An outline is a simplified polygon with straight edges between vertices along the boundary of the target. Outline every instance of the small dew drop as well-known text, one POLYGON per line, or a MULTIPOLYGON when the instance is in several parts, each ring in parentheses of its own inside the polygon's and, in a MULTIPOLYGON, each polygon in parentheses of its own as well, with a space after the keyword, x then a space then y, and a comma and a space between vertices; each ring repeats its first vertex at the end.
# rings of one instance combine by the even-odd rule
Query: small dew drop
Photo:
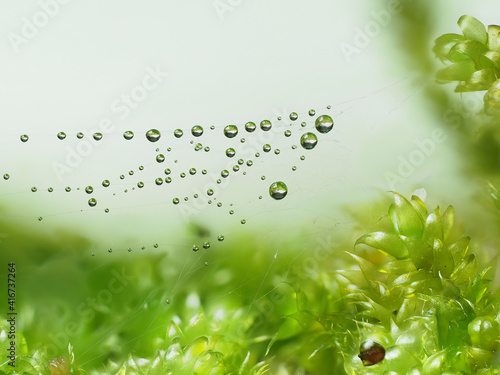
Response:
POLYGON ((210 247, 210 243, 209 241, 205 241, 203 244, 203 248, 205 249, 209 249, 210 247))
POLYGON ((195 252, 199 251, 199 246, 197 245, 193 245, 192 250, 195 252))
POLYGON ((241 224, 246 224, 246 220, 244 219, 242 219, 241 222, 241 224))
POLYGON ((94 133, 93 136, 94 140, 99 141, 102 139, 103 135, 102 133, 98 132, 94 133))
POLYGON ((195 168, 190 168, 189 170, 189 174, 191 175, 195 175, 197 171, 195 168))
POLYGON ((53 192, 53 188, 51 187, 50 187, 47 189, 49 193, 52 192, 53 192))
POLYGON ((162 154, 158 154, 156 157, 156 161, 159 163, 163 163, 165 160, 165 156, 162 154))
POLYGON ((276 155, 280 154, 280 149, 275 149, 274 152, 276 155))
POLYGON ((191 134, 196 137, 200 137, 203 133, 203 129, 202 126, 198 125, 194 125, 191 130, 191 134))
POLYGON ((151 142, 156 142, 160 139, 161 135, 159 131, 156 129, 150 129, 146 134, 146 138, 151 142))
POLYGON ((250 133, 255 131, 256 129, 256 124, 253 122, 247 122, 245 125, 245 130, 250 133))
POLYGON ((81 132, 78 132, 76 135, 76 136, 78 139, 82 139, 84 136, 85 135, 81 132))
POLYGON ((260 122, 260 126, 261 130, 265 131, 269 131, 271 129, 272 125, 270 121, 268 120, 264 120, 260 122))
POLYGON ((172 181, 171 177, 166 177, 165 180, 166 183, 171 183, 172 181))
POLYGON ((85 192, 88 194, 92 194, 93 192, 93 188, 92 186, 88 186, 85 188, 85 192))
POLYGON ((154 248, 158 248, 160 246, 158 244, 154 244, 153 246, 154 248))
POLYGON ((208 189, 207 191, 207 195, 210 196, 212 196, 214 193, 213 189, 208 189))
POLYGON ((43 219, 44 218, 40 216, 39 218, 38 216, 38 221, 42 221, 43 219))
POLYGON ((240 168, 238 165, 234 165, 236 166, 233 166, 233 170, 234 172, 238 172, 240 168))
POLYGON ((37 190, 37 188, 36 187, 32 187, 31 190, 32 192, 36 192, 37 190))
POLYGON ((88 203, 90 207, 95 207, 97 204, 97 200, 94 198, 92 198, 88 200, 88 203))
POLYGON ((23 142, 27 142, 29 138, 29 136, 25 134, 24 134, 20 136, 20 140, 23 142))
POLYGON ((291 112, 289 116, 290 120, 294 121, 298 119, 298 114, 295 112, 291 112))
POLYGON ((179 204, 180 200, 177 198, 173 198, 172 202, 174 202, 172 203, 176 205, 179 204))
POLYGON ((63 132, 59 132, 57 135, 58 139, 63 140, 66 138, 66 134, 63 132))
POLYGON ((65 188, 66 193, 67 192, 71 192, 71 186, 70 188, 69 186, 65 188))
POLYGON ((263 151, 266 152, 272 151, 271 150, 271 146, 269 144, 265 144, 263 147, 263 151))
POLYGON ((289 130, 285 130, 284 134, 286 138, 287 137, 290 137, 292 134, 293 133, 289 130))
POLYGON ((238 129, 236 125, 227 125, 224 129, 224 135, 228 138, 234 138, 238 133, 238 129))
POLYGON ((204 146, 200 143, 197 143, 195 146, 194 150, 196 151, 200 151, 203 147, 204 146))
POLYGON ((156 178, 155 180, 155 184, 158 186, 162 185, 163 183, 163 179, 161 178, 156 178))
POLYGON ((218 236, 217 239, 219 242, 220 242, 224 241, 224 237, 222 234, 218 236))
POLYGON ((228 148, 225 153, 227 157, 234 157, 236 152, 235 152, 234 148, 228 148))
POLYGON ((223 178, 227 178, 229 175, 229 171, 227 170, 223 170, 221 171, 221 175, 223 178))
POLYGON ((309 115, 309 116, 313 117, 316 113, 317 112, 313 109, 310 109, 308 113, 309 115))
POLYGON ((133 139, 134 135, 135 134, 131 131, 125 131, 123 134, 123 136, 125 140, 129 140, 133 139))
POLYGON ((108 180, 103 180, 102 182, 102 186, 105 187, 109 187, 110 185, 110 181, 108 180))
POLYGON ((183 131, 181 129, 178 129, 174 130, 174 136, 177 138, 181 138, 183 135, 183 131))
POLYGON ((10 175, 6 173, 6 174, 3 175, 4 180, 8 180, 10 177, 10 175))
POLYGON ((123 180, 125 177, 123 174, 118 177, 123 180))
POLYGON ((107 213, 109 213, 110 209, 109 211, 109 208, 105 208, 104 212, 107 213))
POLYGON ((309 132, 302 135, 300 141, 301 146, 305 149, 308 150, 312 149, 317 145, 318 141, 317 136, 313 133, 309 132))
POLYGON ((169 168, 166 168, 164 171, 165 174, 168 175, 172 172, 171 171, 169 168))
POLYGON ((270 196, 274 199, 276 200, 280 200, 284 198, 287 194, 288 191, 285 183, 281 181, 276 181, 270 185, 269 192, 270 196))
POLYGON ((143 188, 144 187, 144 183, 141 181, 137 183, 138 188, 143 188))

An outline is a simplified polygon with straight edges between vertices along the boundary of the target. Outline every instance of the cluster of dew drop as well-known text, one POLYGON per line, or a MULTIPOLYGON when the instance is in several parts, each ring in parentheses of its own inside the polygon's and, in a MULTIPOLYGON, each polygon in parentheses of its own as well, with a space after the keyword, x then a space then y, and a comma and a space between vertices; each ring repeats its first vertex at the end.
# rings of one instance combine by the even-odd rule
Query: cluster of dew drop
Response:
MULTIPOLYGON (((333 128, 334 124, 332 117, 326 113, 315 118, 314 123, 314 130, 305 132, 300 136, 299 143, 303 150, 313 150, 318 143, 318 137, 316 133, 323 134, 329 133, 333 128)), ((275 200, 280 200, 286 197, 289 189, 284 181, 274 181, 269 186, 269 196, 275 200)), ((268 119, 260 121, 259 126, 254 122, 250 121, 240 127, 250 136, 259 128, 264 132, 270 131, 274 125, 268 119)), ((223 135, 229 139, 236 138, 241 131, 237 125, 226 125, 223 130, 223 135)), ((150 129, 144 134, 147 140, 152 143, 159 142, 163 134, 157 129, 150 129)), ((163 183, 170 184, 172 180, 170 168, 166 168, 162 171, 166 177, 158 177, 154 179, 154 184, 160 187, 163 183)), ((237 173, 242 166, 252 167, 253 163, 251 159, 246 160, 239 158, 232 168, 232 173, 237 173)), ((190 134, 198 140, 204 133, 204 128, 200 125, 195 125, 190 130, 190 134)), ((209 146, 204 147, 202 143, 191 140, 189 144, 194 144, 194 151, 211 151, 209 146)), ((231 159, 237 155, 237 147, 230 147, 224 150, 225 157, 231 159)), ((131 141, 135 136, 133 131, 128 130, 122 133, 125 141, 131 141)), ((160 164, 166 161, 165 153, 158 153, 155 158, 156 163, 160 164)), ((208 189, 205 194, 210 198, 207 202, 211 205, 215 198, 213 189, 208 189)), ((89 207, 93 208, 99 205, 96 198, 90 197, 87 202, 89 207)), ((176 128, 173 132, 173 136, 178 139, 184 137, 184 131, 176 128)), ((219 173, 222 179, 228 178, 231 173, 228 169, 222 169, 219 173)), ((299 113, 293 112, 288 115, 293 124, 299 119, 299 113)), ((96 141, 103 140, 103 133, 95 132, 91 137, 96 141)), ((265 154, 271 152, 272 148, 270 144, 262 144, 262 150, 265 154)), ((102 188, 108 188, 112 185, 108 178, 101 182, 102 188)), ((55 136, 62 141, 67 138, 67 134, 61 131, 55 136)), ((83 189, 90 196, 94 191, 94 187, 90 185, 83 189)), ((293 135, 292 130, 287 129, 283 133, 284 137, 289 138, 293 135)), ((26 133, 20 136, 21 142, 26 143, 30 139, 26 133)), ((171 202, 175 205, 181 204, 182 198, 174 197, 171 202)), ((316 114, 316 110, 312 109, 308 111, 309 118, 314 118, 316 114)), ((190 168, 188 174, 192 176, 196 175, 198 171, 194 168, 190 168)), ((210 241, 205 241, 201 247, 205 249, 210 249, 210 241)), ((137 181, 137 188, 142 189, 146 184, 142 181, 137 181)), ((85 138, 83 132, 78 132, 75 136, 79 139, 85 138)), ((200 245, 193 245, 192 250, 196 252, 200 250, 200 245)), ((4 180, 9 180, 11 176, 7 172, 3 176, 4 180)), ((300 125, 303 129, 308 125, 306 121, 302 121, 300 125)), ((219 235, 217 239, 219 242, 224 240, 224 235, 219 235)), ((179 178, 184 178, 188 175, 182 171, 179 178)), ((275 149, 273 154, 280 155, 280 149, 275 149)), ((34 193, 39 190, 34 186, 30 189, 34 193)), ((202 169, 201 174, 206 175, 209 171, 202 169)), ((129 170, 128 175, 133 176, 135 171, 129 170)), ((67 186, 64 191, 71 192, 71 187, 67 186)), ((47 190, 50 194, 54 189, 50 186, 47 190)), ((255 152, 255 158, 260 157, 260 152, 255 152)), ((125 179, 125 174, 118 176, 121 180, 125 179)), ((235 210, 230 209, 228 214, 233 215, 235 210)), ((246 139, 242 137, 239 142, 245 143, 246 139)), ((299 160, 305 160, 305 155, 301 155, 299 160)), ((215 181, 219 184, 223 181, 219 178, 215 181)), ((218 201, 217 206, 222 207, 223 203, 218 201)), ((290 146, 293 150, 297 149, 297 145, 290 146)), ((262 175, 260 180, 266 180, 266 176, 262 175)), ((109 208, 105 208, 104 212, 109 214, 109 208)), ((241 219, 241 224, 245 224, 247 220, 241 219)), ((37 220, 42 221, 44 217, 40 216, 37 220)), ((188 201, 189 197, 185 196, 183 200, 188 201)), ((143 170, 144 166, 140 166, 138 170, 143 170)), ((295 171, 297 167, 293 166, 291 170, 295 171)), ((198 198, 198 194, 194 194, 194 199, 198 198)), ((171 147, 166 149, 171 152, 171 147)), ((261 194, 258 199, 263 199, 261 194)), ((112 253, 112 248, 107 251, 112 253)), ((328 110, 332 106, 326 106, 328 110)), ((278 121, 283 120, 279 116, 278 121)), ((216 129, 212 125, 211 130, 216 129)), ((124 192, 129 191, 125 188, 124 192)), ((155 244, 155 248, 159 246, 155 244)))

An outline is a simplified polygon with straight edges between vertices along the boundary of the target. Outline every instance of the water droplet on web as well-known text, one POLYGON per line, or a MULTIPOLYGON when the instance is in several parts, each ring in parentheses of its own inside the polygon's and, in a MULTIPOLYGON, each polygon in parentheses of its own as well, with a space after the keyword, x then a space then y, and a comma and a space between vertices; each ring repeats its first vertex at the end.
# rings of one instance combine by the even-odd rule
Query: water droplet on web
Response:
POLYGON ((203 129, 202 126, 198 125, 194 125, 191 130, 191 134, 196 137, 200 137, 203 133, 203 129))
POLYGON ((296 171, 297 167, 296 166, 292 166, 292 171, 296 171))
POLYGON ((161 135, 159 131, 156 129, 150 129, 146 134, 146 138, 151 142, 156 142, 160 139, 161 135))
POLYGON ((102 139, 103 136, 102 133, 98 132, 94 133, 93 136, 94 140, 98 141, 102 139))
POLYGON ((238 165, 234 165, 236 166, 233 166, 233 170, 234 172, 238 172, 240 168, 238 165))
POLYGON ((240 141, 241 143, 245 143, 246 139, 245 141, 245 138, 241 138, 240 141))
POLYGON ((248 167, 249 165, 249 167, 253 165, 253 161, 252 160, 248 160, 246 163, 248 167))
POLYGON ((138 188, 143 188, 144 187, 144 183, 141 181, 137 183, 138 188))
POLYGON ((165 156, 162 154, 158 154, 156 157, 156 161, 159 163, 161 163, 165 161, 165 156))
POLYGON ((185 178, 186 176, 185 172, 182 172, 180 175, 181 178, 185 178))
POLYGON ((207 145, 204 149, 205 152, 209 152, 210 151, 210 147, 208 146, 207 145))
POLYGON ((218 236, 217 240, 220 242, 224 241, 224 237, 222 234, 218 236))
POLYGON ((23 142, 27 142, 29 138, 29 136, 25 134, 24 134, 20 136, 20 140, 23 142))
POLYGON ((84 136, 85 135, 81 132, 78 132, 76 135, 77 139, 82 139, 84 136))
POLYGON ((318 117, 315 122, 315 127, 319 133, 323 133, 323 134, 327 133, 332 130, 334 123, 332 119, 329 115, 323 115, 319 117, 318 117))
POLYGON ((39 218, 38 216, 38 221, 42 221, 43 219, 44 218, 40 216, 39 218))
POLYGON ((161 178, 156 178, 155 180, 155 184, 159 186, 163 184, 163 179, 161 178))
POLYGON ((203 169, 201 173, 204 175, 208 174, 207 173, 207 170, 205 169, 203 169))
POLYGON ((313 116, 317 113, 316 112, 314 109, 310 109, 308 113, 310 117, 311 115, 311 117, 313 116))
POLYGON ((174 130, 174 136, 177 138, 181 138, 183 135, 183 131, 181 129, 178 129, 174 130))
POLYGON ((224 135, 228 138, 234 138, 238 133, 238 129, 236 125, 227 125, 224 129, 224 135))
POLYGON ((238 159, 238 161, 237 161, 239 165, 243 165, 244 164, 244 160, 242 159, 238 159))
POLYGON ((197 143, 194 148, 195 151, 200 151, 203 147, 204 146, 200 143, 197 143))
POLYGON ((246 220, 244 219, 242 219, 241 222, 241 224, 246 224, 246 220))
POLYGON ((36 187, 32 187, 31 190, 32 192, 36 192, 37 190, 37 188, 36 187))
POLYGON ((71 186, 70 188, 69 186, 65 188, 66 193, 67 192, 71 192, 71 186))
POLYGON ((158 244, 154 244, 153 246, 154 248, 158 248, 160 246, 158 244))
POLYGON ((168 175, 172 172, 171 171, 169 168, 166 168, 164 171, 165 174, 168 175))
POLYGON ((329 105, 325 108, 330 109, 331 109, 331 105, 329 105))
POLYGON ((269 131, 271 129, 272 125, 270 121, 268 120, 263 120, 262 122, 261 120, 260 126, 261 130, 265 131, 269 131))
POLYGON ((129 173, 130 176, 134 175, 134 171, 132 170, 130 170, 129 173))
POLYGON ((93 190, 93 187, 92 186, 88 186, 85 188, 85 192, 88 194, 92 194, 93 190))
POLYGON ((274 153, 277 155, 280 154, 280 150, 279 149, 275 149, 274 153))
POLYGON ((199 246, 197 245, 193 245, 192 250, 195 252, 199 251, 199 246))
POLYGON ((285 130, 284 133, 285 137, 290 137, 292 134, 293 133, 289 130, 285 130))
POLYGON ((290 120, 294 121, 298 119, 298 114, 295 112, 291 112, 289 116, 290 120))
POLYGON ((92 198, 88 200, 88 203, 90 207, 95 207, 97 204, 97 200, 94 198, 92 198))
POLYGON ((109 211, 109 208, 105 208, 104 212, 107 213, 109 213, 110 209, 109 211))
POLYGON ((131 131, 126 131, 123 133, 123 137, 126 139, 124 140, 130 140, 134 137, 134 133, 131 131))
POLYGON ((139 166, 139 168, 138 169, 142 171, 144 168, 144 166, 139 166))
POLYGON ((66 134, 63 132, 59 132, 57 135, 58 139, 63 140, 66 138, 66 134))
POLYGON ((109 187, 110 185, 110 181, 108 180, 103 180, 102 182, 102 186, 105 187, 109 187))
POLYGON ((112 248, 109 248, 108 251, 108 253, 112 253, 112 248))
POLYGON ((222 202, 218 202, 217 205, 217 207, 222 207, 222 202))
POLYGON ((279 115, 277 118, 278 121, 281 121, 282 119, 281 115, 280 117, 279 115))
POLYGON ((261 180, 265 180, 266 178, 267 177, 263 175, 262 177, 261 175, 261 180))
POLYGON ((51 187, 50 187, 47 189, 49 193, 52 192, 53 192, 53 188, 51 187))
POLYGON ((221 175, 224 179, 225 178, 229 176, 229 172, 228 170, 225 170, 221 171, 221 175))
POLYGON ((210 247, 210 243, 209 241, 205 241, 203 244, 203 248, 205 249, 209 249, 210 247))
POLYGON ((172 181, 171 177, 166 177, 165 180, 166 183, 171 183, 172 181))
POLYGON ((265 152, 269 152, 271 150, 271 146, 269 144, 265 144, 263 147, 263 151, 265 152))
POLYGON ((234 157, 236 152, 235 152, 234 148, 228 148, 225 153, 227 157, 234 157))
POLYGON ((235 214, 234 213, 234 210, 230 210, 229 213, 231 215, 235 214))
POLYGON ((316 146, 318 141, 316 135, 313 133, 309 132, 302 135, 300 141, 301 146, 305 149, 308 150, 312 149, 316 146))
POLYGON ((195 175, 197 171, 195 168, 190 168, 189 170, 189 174, 191 175, 195 175))
POLYGON ((132 249, 130 248, 129 247, 127 251, 129 252, 132 252, 132 249))
POLYGON ((4 180, 8 180, 10 177, 10 175, 6 173, 6 174, 3 175, 4 180))
POLYGON ((207 195, 210 196, 212 196, 214 193, 213 189, 208 189, 207 191, 207 195))
POLYGON ((276 181, 271 184, 269 189, 269 193, 272 198, 276 200, 278 200, 282 199, 286 196, 288 191, 285 183, 281 181, 276 181))
POLYGON ((174 202, 172 203, 176 205, 179 204, 180 200, 177 198, 173 198, 172 202, 174 202))
POLYGON ((256 129, 256 124, 253 122, 247 122, 245 125, 245 130, 250 133, 255 131, 256 129))

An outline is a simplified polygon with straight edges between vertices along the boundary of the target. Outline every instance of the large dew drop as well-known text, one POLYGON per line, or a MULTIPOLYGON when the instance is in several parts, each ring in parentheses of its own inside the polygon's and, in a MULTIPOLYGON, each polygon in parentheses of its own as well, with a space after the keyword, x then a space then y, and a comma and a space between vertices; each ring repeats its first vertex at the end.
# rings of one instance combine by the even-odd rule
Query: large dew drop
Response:
POLYGON ((300 143, 303 148, 307 150, 313 149, 317 144, 318 140, 315 134, 310 132, 303 134, 300 140, 300 143))
POLYGON ((269 131, 271 129, 272 125, 270 121, 268 120, 262 120, 260 124, 260 128, 264 131, 269 131))
POLYGON ((328 115, 323 115, 319 117, 318 117, 315 122, 315 126, 318 132, 323 133, 327 133, 332 130, 334 124, 332 118, 328 115))
POLYGON ((192 135, 196 137, 200 137, 203 133, 203 129, 202 126, 198 125, 196 125, 192 127, 191 131, 192 135))
POLYGON ((284 198, 287 194, 288 191, 285 183, 281 181, 276 181, 270 185, 269 192, 270 196, 274 199, 276 200, 280 200, 284 198))
POLYGON ((156 142, 160 139, 161 135, 159 131, 156 129, 150 129, 146 134, 146 138, 151 142, 156 142))
POLYGON ((245 125, 245 130, 250 133, 255 131, 256 129, 256 124, 253 122, 247 122, 245 125))
POLYGON ((177 138, 181 138, 183 134, 183 131, 181 129, 178 129, 174 130, 174 136, 177 138))
POLYGON ((224 135, 228 138, 233 138, 238 134, 238 130, 237 126, 233 125, 227 125, 224 129, 224 135))
POLYGON ((226 151, 226 156, 229 157, 234 157, 236 152, 235 152, 234 148, 228 148, 226 151))

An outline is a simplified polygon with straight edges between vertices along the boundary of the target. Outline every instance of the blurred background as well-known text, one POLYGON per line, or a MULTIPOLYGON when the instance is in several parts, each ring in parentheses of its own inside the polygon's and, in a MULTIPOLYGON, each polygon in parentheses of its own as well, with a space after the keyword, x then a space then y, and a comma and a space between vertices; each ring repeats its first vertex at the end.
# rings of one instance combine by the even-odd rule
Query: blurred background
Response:
MULTIPOLYGON (((284 273, 317 242, 332 237, 348 251, 358 236, 373 229, 387 207, 373 205, 391 189, 407 196, 420 187, 427 190, 429 206, 453 204, 467 231, 488 248, 496 247, 497 213, 486 186, 498 175, 498 150, 496 138, 481 132, 482 93, 453 94, 454 85, 436 85, 435 72, 444 66, 432 53, 433 40, 446 32, 461 33, 456 20, 467 13, 486 24, 498 24, 494 1, 430 2, 403 1, 340 2, 321 0, 305 3, 219 0, 190 3, 154 0, 144 4, 131 1, 44 1, 0 4, 1 59, 0 64, 2 110, 0 152, 0 188, 0 260, 19 264, 19 327, 34 346, 50 343, 54 356, 66 350, 68 340, 73 342, 81 362, 100 363, 100 347, 82 349, 95 341, 114 349, 121 336, 139 337, 139 331, 162 329, 162 323, 148 324, 125 335, 110 317, 123 307, 124 318, 134 316, 150 302, 175 311, 175 301, 184 301, 192 292, 215 299, 234 293, 243 285, 252 295, 239 296, 239 302, 250 306, 275 284, 267 276, 271 266, 284 273), (103 317, 85 320, 86 298, 96 294, 124 269, 130 276, 129 294, 134 296, 132 303, 124 294, 97 308, 103 317), (218 271, 240 263, 256 267, 240 270, 239 277, 220 277, 220 291, 204 291, 196 281, 215 278, 218 271), (95 330, 92 336, 58 334, 52 327, 60 319, 78 323, 81 330, 95 330), (268 193, 273 181, 285 181, 289 191, 283 200, 273 200, 268 193), (334 129, 326 134, 316 132, 314 123, 321 114, 333 117, 334 129), (319 141, 311 151, 302 147, 299 139, 307 132, 315 132, 319 141), (224 127, 233 123, 240 129, 235 139, 223 136, 224 127), (145 135, 150 129, 160 130, 160 141, 148 142, 145 135), (267 118, 273 127, 266 133, 258 125, 267 118), (199 138, 190 133, 195 124, 205 129, 199 138), (243 126, 251 120, 258 128, 250 134, 243 126), (237 154, 229 159, 224 151, 232 146, 237 154), (130 141, 123 137, 125 130, 136 134, 130 141), (347 213, 355 208, 361 213, 356 218, 347 213), (173 136, 176 129, 184 131, 181 138, 173 136), (223 169, 230 171, 227 178, 220 177, 223 169), (98 202, 94 208, 88 204, 92 197, 98 202), (95 133, 102 133, 102 140, 93 139, 95 133), (262 150, 269 143, 271 151, 262 150)), ((122 349, 152 354, 135 340, 122 349)), ((156 309, 148 315, 152 322, 160 316, 156 309)))

